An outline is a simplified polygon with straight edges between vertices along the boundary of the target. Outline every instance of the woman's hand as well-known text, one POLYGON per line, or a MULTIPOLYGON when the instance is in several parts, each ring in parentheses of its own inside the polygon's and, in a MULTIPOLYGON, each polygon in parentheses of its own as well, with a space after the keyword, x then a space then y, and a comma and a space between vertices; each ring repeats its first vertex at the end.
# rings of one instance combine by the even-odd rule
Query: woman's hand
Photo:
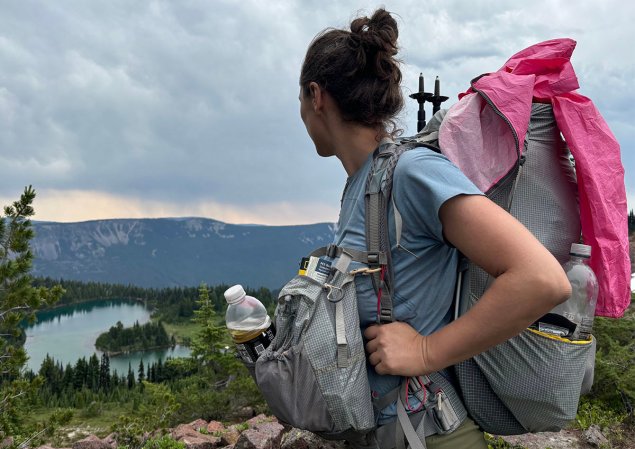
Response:
POLYGON ((364 335, 368 341, 366 345, 369 360, 378 374, 384 375, 417 376, 431 372, 427 358, 427 346, 426 337, 422 336, 408 324, 401 322, 394 322, 387 324, 370 326, 365 330, 364 335))

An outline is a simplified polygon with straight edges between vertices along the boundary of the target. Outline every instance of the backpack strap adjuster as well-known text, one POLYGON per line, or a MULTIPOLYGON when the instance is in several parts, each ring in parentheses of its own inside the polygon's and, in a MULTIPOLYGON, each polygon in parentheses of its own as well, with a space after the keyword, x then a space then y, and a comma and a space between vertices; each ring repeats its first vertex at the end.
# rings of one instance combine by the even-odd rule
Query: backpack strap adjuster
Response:
POLYGON ((394 320, 392 308, 380 308, 380 311, 378 319, 380 324, 385 324, 393 322, 394 320))
POLYGON ((375 268, 380 265, 380 253, 378 252, 368 252, 367 257, 369 268, 375 268))

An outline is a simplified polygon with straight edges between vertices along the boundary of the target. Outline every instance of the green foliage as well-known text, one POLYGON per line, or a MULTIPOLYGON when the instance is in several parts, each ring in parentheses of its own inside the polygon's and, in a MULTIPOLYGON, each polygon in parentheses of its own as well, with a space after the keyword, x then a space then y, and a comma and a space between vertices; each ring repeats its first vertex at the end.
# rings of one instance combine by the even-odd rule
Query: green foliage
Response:
POLYGON ((635 311, 631 308, 622 319, 595 318, 593 333, 597 341, 597 347, 594 384, 589 396, 589 401, 596 404, 602 403, 604 407, 618 415, 626 413, 632 414, 635 401, 635 354, 635 311))
POLYGON ((102 404, 96 401, 92 401, 89 405, 82 410, 81 416, 84 418, 93 418, 98 416, 102 414, 103 410, 103 408, 102 404))
POLYGON ((150 322, 140 325, 137 320, 131 328, 124 328, 122 323, 119 321, 106 332, 101 334, 96 339, 95 345, 97 349, 114 353, 137 351, 173 346, 175 343, 168 335, 160 320, 156 323, 150 322))
MULTIPOLYGON (((26 411, 24 402, 39 386, 40 380, 20 378, 20 372, 26 362, 27 356, 21 344, 25 338, 19 324, 23 320, 33 320, 35 310, 44 305, 49 306, 56 302, 63 293, 63 289, 58 285, 53 285, 49 288, 32 286, 31 270, 33 255, 30 249, 30 241, 34 236, 29 217, 33 216, 34 212, 32 205, 36 195, 35 190, 30 186, 25 188, 19 200, 9 206, 5 206, 0 219, 0 438, 9 435, 27 435, 31 430, 25 429, 24 420, 26 411)), ((27 438, 29 442, 33 439, 27 438)))
POLYGON ((208 378, 197 375, 183 380, 174 386, 176 399, 181 406, 174 416, 174 423, 183 422, 190 422, 196 419, 201 418, 207 420, 216 420, 225 419, 230 412, 231 402, 229 397, 221 391, 219 391, 209 384, 208 378))
POLYGON ((209 290, 205 284, 201 284, 199 288, 199 297, 197 302, 198 308, 194 313, 193 321, 199 325, 200 329, 193 337, 191 343, 192 357, 199 361, 203 365, 218 365, 224 357, 224 349, 227 338, 227 332, 225 328, 217 325, 217 318, 215 310, 209 296, 209 290))
POLYGON ((149 431, 145 428, 141 419, 135 416, 121 415, 116 423, 112 426, 111 430, 113 431, 118 446, 130 449, 138 449, 142 448, 144 443, 143 438, 144 432, 149 431))
POLYGON ((591 402, 583 398, 577 412, 575 426, 582 430, 586 430, 592 425, 598 425, 602 429, 612 429, 619 425, 626 419, 626 413, 617 413, 611 409, 607 409, 605 404, 591 402))
POLYGON ((249 428, 249 424, 245 422, 244 422, 236 425, 235 427, 238 432, 242 432, 248 429, 249 428))
POLYGON ((54 431, 60 426, 68 424, 72 419, 74 415, 74 409, 64 408, 62 409, 56 409, 51 415, 48 420, 47 427, 46 425, 47 435, 49 437, 54 435, 54 431))
POLYGON ((146 441, 142 449, 185 449, 186 445, 182 442, 179 442, 167 435, 156 438, 151 438, 146 441))
POLYGON ((633 210, 631 209, 628 216, 628 230, 629 234, 635 232, 635 214, 633 210))
POLYGON ((125 446, 130 449, 141 449, 145 444, 144 435, 146 432, 163 431, 168 425, 172 417, 179 407, 174 396, 166 385, 144 382, 144 401, 139 405, 138 410, 134 415, 122 415, 112 429, 115 434, 115 438, 119 446, 125 446))

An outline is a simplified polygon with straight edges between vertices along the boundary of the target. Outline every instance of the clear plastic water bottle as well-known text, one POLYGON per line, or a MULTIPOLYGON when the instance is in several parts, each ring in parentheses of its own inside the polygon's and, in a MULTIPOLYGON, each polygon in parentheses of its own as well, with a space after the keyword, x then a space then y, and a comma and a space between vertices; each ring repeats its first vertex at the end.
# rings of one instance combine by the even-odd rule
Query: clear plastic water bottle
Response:
POLYGON ((589 340, 592 329, 598 293, 598 284, 597 279, 593 271, 587 264, 591 254, 591 247, 587 245, 577 244, 572 244, 570 252, 570 260, 563 265, 564 270, 571 284, 572 289, 572 293, 569 299, 552 310, 550 313, 560 315, 576 325, 568 338, 575 340, 589 340))
POLYGON ((242 360, 249 363, 255 363, 258 357, 268 346, 274 338, 275 330, 264 306, 258 299, 247 295, 241 285, 234 285, 225 291, 224 295, 228 305, 225 318, 227 327, 235 344, 239 355, 242 360))

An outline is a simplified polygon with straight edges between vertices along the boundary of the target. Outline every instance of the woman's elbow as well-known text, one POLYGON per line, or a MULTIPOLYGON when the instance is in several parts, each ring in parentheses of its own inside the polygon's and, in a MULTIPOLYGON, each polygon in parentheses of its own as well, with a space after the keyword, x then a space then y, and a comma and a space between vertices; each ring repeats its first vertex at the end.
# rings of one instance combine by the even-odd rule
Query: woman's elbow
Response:
POLYGON ((550 309, 566 301, 571 295, 572 290, 571 285, 566 275, 559 265, 554 269, 547 272, 543 271, 541 277, 540 275, 542 290, 544 293, 543 297, 549 305, 550 309))

